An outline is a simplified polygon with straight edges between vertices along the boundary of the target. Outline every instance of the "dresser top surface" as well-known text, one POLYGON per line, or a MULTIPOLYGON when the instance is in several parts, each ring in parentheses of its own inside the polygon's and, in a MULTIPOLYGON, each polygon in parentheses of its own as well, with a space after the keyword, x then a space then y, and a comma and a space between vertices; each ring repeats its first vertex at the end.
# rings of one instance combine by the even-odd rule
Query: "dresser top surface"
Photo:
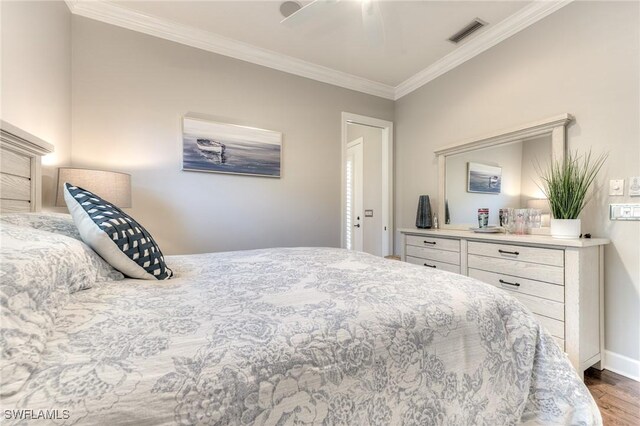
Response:
POLYGON ((448 238, 456 238, 469 240, 499 242, 532 245, 540 245, 562 247, 589 247, 609 244, 610 240, 606 238, 559 239, 546 235, 519 235, 499 233, 492 234, 482 233, 476 233, 470 230, 444 229, 436 229, 400 228, 399 231, 404 234, 419 235, 448 238))

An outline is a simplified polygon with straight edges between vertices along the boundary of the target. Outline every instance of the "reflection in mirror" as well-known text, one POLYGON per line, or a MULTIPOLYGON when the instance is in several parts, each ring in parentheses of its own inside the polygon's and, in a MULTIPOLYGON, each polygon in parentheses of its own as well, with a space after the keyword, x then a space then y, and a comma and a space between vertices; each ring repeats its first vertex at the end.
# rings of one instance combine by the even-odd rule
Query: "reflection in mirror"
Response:
POLYGON ((545 135, 537 138, 512 142, 451 155, 446 157, 446 198, 448 206, 450 224, 477 226, 478 208, 489 208, 489 225, 499 225, 499 210, 505 208, 522 208, 533 207, 531 200, 542 199, 544 195, 538 186, 539 179, 535 164, 545 165, 550 162, 552 155, 552 135, 545 135))

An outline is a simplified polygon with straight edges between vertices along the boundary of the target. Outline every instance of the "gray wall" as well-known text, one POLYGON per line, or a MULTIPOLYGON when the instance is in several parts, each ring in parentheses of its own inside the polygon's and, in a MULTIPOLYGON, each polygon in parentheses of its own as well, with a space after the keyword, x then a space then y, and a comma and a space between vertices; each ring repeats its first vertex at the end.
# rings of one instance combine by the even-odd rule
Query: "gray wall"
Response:
MULTIPOLYGON (((609 152, 609 160, 597 183, 602 187, 612 178, 626 178, 640 174, 639 29, 640 4, 636 2, 575 2, 396 102, 396 218, 398 227, 413 226, 416 198, 421 194, 437 194, 437 165, 433 150, 457 141, 566 112, 574 114, 577 121, 568 128, 568 149, 585 151, 592 148, 595 153, 609 152)), ((612 238, 612 244, 606 248, 606 349, 636 360, 640 360, 640 222, 612 222, 608 220, 608 202, 638 201, 638 198, 606 197, 606 188, 599 192, 583 214, 583 231, 612 238)))
POLYGON ((340 246, 341 112, 345 111, 389 120, 393 120, 394 102, 306 79, 83 18, 73 16, 73 99, 72 160, 74 165, 132 172, 133 202, 131 214, 145 224, 166 253, 192 253, 280 246, 340 246), (282 178, 278 179, 181 171, 181 117, 188 113, 201 113, 214 120, 283 132, 282 178))
POLYGON ((363 210, 373 210, 375 216, 371 217, 363 217, 364 228, 363 231, 363 250, 368 253, 380 256, 382 256, 382 163, 382 129, 356 124, 349 124, 347 127, 347 140, 350 141, 363 137, 363 210))
POLYGON ((1 103, 0 112, 3 119, 55 145, 55 152, 43 158, 43 207, 51 207, 55 202, 55 182, 58 166, 69 164, 71 151, 71 15, 65 3, 61 1, 9 1, 2 1, 0 5, 1 19, 1 103))

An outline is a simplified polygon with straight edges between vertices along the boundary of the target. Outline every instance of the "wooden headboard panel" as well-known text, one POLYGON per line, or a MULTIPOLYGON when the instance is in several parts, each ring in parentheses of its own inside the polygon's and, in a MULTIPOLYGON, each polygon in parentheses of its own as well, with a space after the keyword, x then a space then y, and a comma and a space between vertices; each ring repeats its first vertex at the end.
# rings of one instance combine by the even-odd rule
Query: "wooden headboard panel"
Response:
POLYGON ((41 156, 53 152, 54 146, 5 121, 0 120, 0 212, 18 212, 39 211, 41 207, 41 188, 42 184, 41 169, 41 156))

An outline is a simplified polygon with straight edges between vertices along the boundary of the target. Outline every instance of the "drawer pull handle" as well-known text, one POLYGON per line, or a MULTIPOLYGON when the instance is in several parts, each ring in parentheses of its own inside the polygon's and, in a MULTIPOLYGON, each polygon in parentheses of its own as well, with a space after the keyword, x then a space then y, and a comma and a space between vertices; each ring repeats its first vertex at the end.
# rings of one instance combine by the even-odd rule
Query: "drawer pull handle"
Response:
POLYGON ((502 280, 503 279, 499 279, 499 282, 502 284, 504 284, 512 286, 519 287, 520 285, 520 284, 516 282, 514 283, 502 280))
POLYGON ((422 242, 425 244, 429 244, 436 245, 436 242, 433 242, 425 240, 422 242))
POLYGON ((498 252, 502 254, 507 254, 519 256, 519 252, 515 251, 507 251, 499 249, 498 252))
POLYGON ((437 268, 436 267, 435 265, 430 265, 426 263, 424 263, 424 266, 433 268, 437 268))

